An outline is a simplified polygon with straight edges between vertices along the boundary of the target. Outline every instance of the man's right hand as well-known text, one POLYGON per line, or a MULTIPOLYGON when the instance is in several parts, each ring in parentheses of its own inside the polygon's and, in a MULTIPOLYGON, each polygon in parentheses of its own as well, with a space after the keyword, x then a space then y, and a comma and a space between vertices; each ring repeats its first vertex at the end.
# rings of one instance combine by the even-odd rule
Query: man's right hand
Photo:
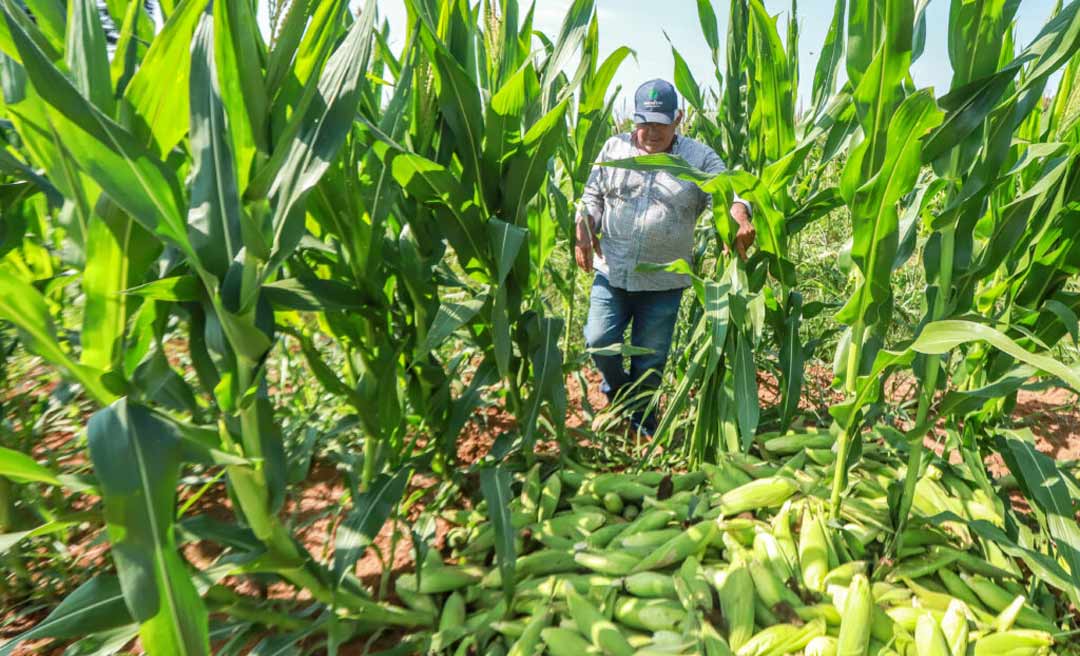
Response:
POLYGON ((602 254, 598 236, 590 229, 591 218, 581 218, 576 222, 575 257, 578 266, 587 273, 591 273, 593 269, 593 253, 603 256, 602 254))

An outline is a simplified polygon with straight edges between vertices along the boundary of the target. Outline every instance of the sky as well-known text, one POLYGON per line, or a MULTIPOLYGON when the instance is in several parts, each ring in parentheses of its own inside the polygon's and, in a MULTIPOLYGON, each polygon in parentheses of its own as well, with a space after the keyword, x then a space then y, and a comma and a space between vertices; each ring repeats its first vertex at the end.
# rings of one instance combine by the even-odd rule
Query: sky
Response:
MULTIPOLYGON (((688 64, 699 86, 716 85, 709 50, 700 29, 695 0, 597 0, 601 61, 616 48, 625 45, 636 51, 636 60, 629 58, 622 64, 612 84, 623 86, 614 110, 620 115, 627 114, 634 89, 642 82, 656 77, 672 80, 674 64, 670 45, 664 35, 665 31, 688 64)), ((948 91, 951 74, 947 51, 947 39, 949 0, 930 0, 927 10, 927 39, 924 55, 912 65, 912 77, 919 87, 933 86, 938 97, 948 91)), ((834 0, 801 0, 798 4, 800 70, 798 96, 801 105, 809 105, 815 64, 832 17, 834 0)), ((1025 46, 1036 36, 1052 10, 1054 0, 1022 0, 1016 17, 1018 46, 1025 46)), ((555 39, 565 14, 573 0, 536 0, 535 28, 555 39)), ((403 47, 406 16, 403 0, 377 0, 378 10, 391 24, 391 43, 397 48, 403 47)), ((791 10, 790 0, 764 0, 771 15, 778 16, 778 28, 782 39, 786 37, 786 26, 791 10)), ((712 0, 720 25, 721 40, 726 38, 728 4, 727 0, 712 0)), ((519 0, 524 15, 528 0, 519 0)))

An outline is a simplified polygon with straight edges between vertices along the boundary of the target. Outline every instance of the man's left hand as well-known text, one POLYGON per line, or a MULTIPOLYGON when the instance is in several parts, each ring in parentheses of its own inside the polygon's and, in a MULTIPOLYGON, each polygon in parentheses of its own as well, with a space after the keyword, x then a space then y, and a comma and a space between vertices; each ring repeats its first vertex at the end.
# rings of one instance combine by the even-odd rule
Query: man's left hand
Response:
POLYGON ((747 209, 742 203, 737 202, 732 204, 729 211, 732 217, 736 222, 738 226, 737 232, 734 238, 734 245, 737 253, 742 260, 746 260, 747 256, 747 251, 754 242, 756 238, 756 231, 747 209))

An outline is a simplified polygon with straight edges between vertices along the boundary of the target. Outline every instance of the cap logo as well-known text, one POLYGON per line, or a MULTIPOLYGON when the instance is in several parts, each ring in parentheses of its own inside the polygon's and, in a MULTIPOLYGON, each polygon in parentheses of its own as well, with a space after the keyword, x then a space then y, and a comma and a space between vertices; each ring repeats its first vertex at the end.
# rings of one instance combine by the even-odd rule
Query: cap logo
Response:
POLYGON ((659 93, 658 89, 654 88, 650 91, 649 99, 655 100, 659 98, 659 93))

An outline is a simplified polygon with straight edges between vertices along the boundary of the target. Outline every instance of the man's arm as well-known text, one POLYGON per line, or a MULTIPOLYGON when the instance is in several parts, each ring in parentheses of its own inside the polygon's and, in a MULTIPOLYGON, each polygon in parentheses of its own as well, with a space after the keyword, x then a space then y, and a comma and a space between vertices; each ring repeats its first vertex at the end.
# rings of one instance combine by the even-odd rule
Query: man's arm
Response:
MULTIPOLYGON (((734 194, 733 202, 729 210, 730 215, 735 221, 738 227, 734 240, 734 246, 740 258, 746 259, 748 249, 754 242, 756 238, 756 232, 752 220, 750 203, 736 194, 734 194)), ((726 166, 717 154, 710 148, 702 167, 703 172, 715 175, 726 170, 726 166)), ((706 196, 706 208, 711 202, 711 197, 706 196)))
MULTIPOLYGON (((598 236, 604 211, 605 172, 603 167, 594 165, 586 182, 577 211, 575 237, 575 259, 579 267, 588 272, 592 271, 593 253, 602 254, 598 236)), ((598 156, 598 161, 606 160, 607 146, 606 142, 598 156)))

